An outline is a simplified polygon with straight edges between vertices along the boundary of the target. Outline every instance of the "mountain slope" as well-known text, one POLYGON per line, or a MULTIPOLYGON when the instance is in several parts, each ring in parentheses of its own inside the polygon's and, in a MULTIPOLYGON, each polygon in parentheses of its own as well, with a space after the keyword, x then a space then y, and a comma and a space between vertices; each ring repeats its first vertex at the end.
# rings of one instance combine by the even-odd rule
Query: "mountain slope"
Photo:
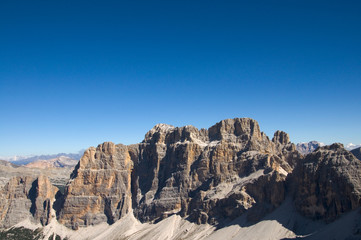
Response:
POLYGON ((354 156, 360 160, 361 160, 361 147, 354 149, 350 151, 354 156))

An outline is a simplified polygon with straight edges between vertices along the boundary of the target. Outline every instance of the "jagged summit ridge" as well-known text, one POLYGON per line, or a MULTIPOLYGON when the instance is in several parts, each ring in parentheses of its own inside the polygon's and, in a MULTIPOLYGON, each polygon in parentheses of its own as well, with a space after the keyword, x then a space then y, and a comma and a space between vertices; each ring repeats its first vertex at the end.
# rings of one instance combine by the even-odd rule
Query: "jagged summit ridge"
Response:
POLYGON ((309 217, 317 219, 324 219, 327 221, 333 221, 344 212, 358 208, 361 204, 361 162, 351 152, 347 151, 341 143, 335 143, 331 145, 320 147, 315 151, 307 155, 296 167, 290 176, 293 180, 295 199, 295 205, 302 214, 309 217))
POLYGON ((237 217, 248 209, 255 208, 253 218, 258 217, 279 205, 284 197, 284 181, 288 173, 292 171, 291 163, 294 156, 300 156, 289 141, 288 134, 280 131, 276 132, 272 142, 261 130, 256 120, 248 118, 225 119, 207 129, 198 129, 193 126, 176 127, 164 124, 158 124, 149 131, 141 143, 127 146, 107 142, 100 145, 96 148, 92 147, 86 150, 75 170, 65 192, 64 203, 59 215, 59 221, 69 227, 75 228, 105 222, 112 223, 132 210, 135 216, 142 221, 151 221, 164 218, 171 214, 176 213, 200 223, 215 223, 226 217, 237 217), (230 204, 235 204, 235 209, 223 210, 230 204), (261 201, 266 201, 268 207, 264 208, 261 201), (259 193, 258 188, 264 189, 264 193, 259 193), (248 177, 249 181, 242 181, 244 177, 248 177), (227 186, 225 191, 221 186, 227 186), (274 194, 278 196, 269 197, 274 194))
MULTIPOLYGON (((227 119, 219 122, 207 129, 202 129, 198 130, 195 126, 189 125, 182 127, 175 127, 171 125, 163 124, 158 124, 151 129, 145 136, 145 138, 142 143, 149 143, 151 142, 167 144, 172 144, 178 142, 185 142, 187 141, 196 143, 201 146, 214 145, 222 141, 241 143, 252 141, 254 143, 258 141, 260 142, 258 148, 264 147, 261 144, 266 144, 268 148, 269 138, 261 131, 257 121, 249 118, 236 118, 234 119, 227 119)), ((288 134, 285 133, 288 138, 288 134)), ((267 150, 271 152, 271 149, 267 150)))

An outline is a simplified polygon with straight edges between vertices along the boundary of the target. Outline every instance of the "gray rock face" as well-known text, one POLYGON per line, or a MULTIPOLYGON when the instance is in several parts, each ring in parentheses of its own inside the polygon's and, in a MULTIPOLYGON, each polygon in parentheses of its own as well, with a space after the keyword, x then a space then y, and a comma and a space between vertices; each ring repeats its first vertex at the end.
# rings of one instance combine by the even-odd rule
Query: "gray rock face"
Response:
POLYGON ((329 146, 321 147, 316 151, 306 156, 303 162, 297 165, 293 172, 289 177, 293 185, 294 191, 295 206, 305 216, 317 219, 323 219, 327 221, 332 221, 341 214, 350 210, 356 209, 360 206, 361 192, 361 162, 352 154, 348 151, 344 149, 343 145, 335 143, 329 146))
POLYGON ((276 143, 277 144, 286 145, 290 143, 290 139, 288 134, 282 131, 278 131, 280 130, 276 131, 272 140, 272 142, 276 143))
POLYGON ((30 177, 26 177, 22 178, 20 177, 11 179, 1 190, 0 193, 0 228, 7 228, 12 226, 23 220, 25 218, 31 218, 31 213, 30 211, 32 204, 31 200, 28 198, 29 192, 32 186, 34 179, 30 177))
POLYGON ((307 143, 298 143, 296 146, 296 148, 301 154, 306 155, 314 151, 319 147, 325 146, 326 145, 322 143, 317 141, 311 141, 307 143))
POLYGON ((350 151, 354 156, 360 160, 361 160, 361 147, 354 149, 350 151))
MULTIPOLYGON (((271 176, 274 172, 284 176, 292 169, 282 155, 278 156, 281 143, 277 145, 270 141, 266 135, 260 131, 258 123, 251 119, 226 119, 207 129, 199 130, 191 126, 176 128, 166 127, 166 131, 159 131, 157 126, 148 133, 144 141, 139 145, 138 160, 134 170, 137 177, 133 179, 133 188, 135 195, 133 199, 134 215, 142 221, 149 221, 166 216, 173 213, 178 213, 184 216, 189 215, 191 219, 201 223, 205 222, 214 223, 221 217, 236 217, 243 213, 240 209, 247 209, 253 206, 258 198, 248 194, 246 187, 256 183, 258 178, 267 170, 271 176), (228 206, 229 211, 224 211, 224 206, 231 201, 236 202, 240 206, 236 209, 228 206), (241 181, 244 177, 249 177, 249 181, 241 181), (255 174, 259 170, 259 175, 255 174)), ((280 200, 285 195, 279 195, 280 200)))
POLYGON ((53 186, 48 178, 44 175, 40 175, 32 184, 33 188, 29 193, 29 197, 32 201, 33 204, 31 210, 36 221, 39 221, 43 226, 48 224, 53 217, 55 217, 55 212, 52 211, 54 202, 55 202, 55 197, 59 190, 57 187, 53 186))
POLYGON ((201 223, 205 222, 214 223, 225 217, 237 217, 247 209, 254 208, 254 219, 278 206, 282 201, 285 195, 284 186, 286 175, 292 171, 292 165, 300 155, 289 141, 288 134, 281 132, 277 132, 272 142, 260 129, 258 123, 254 120, 248 118, 240 119, 225 119, 210 128, 199 130, 192 126, 178 127, 162 124, 157 125, 147 133, 142 143, 128 146, 106 143, 87 150, 76 169, 65 193, 65 202, 59 216, 59 221, 72 228, 94 224, 105 221, 112 222, 120 218, 132 208, 135 216, 142 221, 151 221, 161 219, 176 213, 201 223))
POLYGON ((107 142, 100 145, 96 148, 92 147, 87 150, 76 167, 68 184, 65 190, 65 199, 59 215, 59 221, 69 227, 76 229, 79 227, 91 225, 103 222, 112 223, 128 213, 131 208, 131 196, 130 185, 131 171, 133 164, 130 158, 128 147, 123 145, 117 145, 107 142))
POLYGON ((0 228, 7 228, 12 226, 27 218, 33 219, 45 225, 50 221, 51 217, 56 217, 51 215, 51 211, 55 196, 58 190, 56 187, 52 186, 48 178, 41 176, 37 179, 30 177, 13 177, 0 191, 0 228))

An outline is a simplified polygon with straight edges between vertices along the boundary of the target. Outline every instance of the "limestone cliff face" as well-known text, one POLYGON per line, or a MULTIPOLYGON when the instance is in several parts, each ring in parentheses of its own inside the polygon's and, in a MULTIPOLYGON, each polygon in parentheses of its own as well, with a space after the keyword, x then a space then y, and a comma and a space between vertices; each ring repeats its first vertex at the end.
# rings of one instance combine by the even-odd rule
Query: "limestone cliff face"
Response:
POLYGON ((121 145, 117 145, 107 142, 100 145, 96 148, 92 147, 85 151, 83 156, 76 167, 65 190, 65 195, 63 204, 60 211, 59 221, 69 227, 76 229, 80 226, 86 226, 104 222, 112 223, 128 213, 131 208, 131 171, 133 164, 131 160, 127 146, 121 145))
POLYGON ((332 221, 341 214, 361 206, 361 162, 351 153, 347 151, 339 144, 322 147, 304 157, 291 142, 287 133, 277 130, 271 140, 263 133, 255 120, 247 118, 225 119, 208 129, 198 129, 192 126, 176 127, 164 124, 158 124, 148 132, 141 143, 127 146, 108 142, 87 149, 74 170, 63 194, 54 187, 46 177, 20 177, 14 178, 0 190, 0 228, 9 227, 28 217, 45 225, 56 215, 59 222, 70 228, 75 229, 104 222, 111 224, 131 212, 142 222, 155 222, 173 214, 177 214, 199 224, 206 223, 215 224, 220 223, 225 219, 233 219, 245 214, 249 221, 257 221, 280 205, 288 194, 293 195, 295 207, 307 217, 332 221))
POLYGON ((57 187, 52 186, 48 178, 44 176, 39 176, 39 178, 35 179, 31 177, 14 177, 0 190, 0 228, 8 228, 27 218, 32 219, 45 225, 50 221, 52 217, 55 217, 55 212, 52 216, 52 207, 55 200, 55 195, 58 191, 57 187))
POLYGON ((32 183, 35 188, 35 200, 33 197, 33 205, 31 209, 33 213, 34 218, 38 221, 43 225, 47 225, 52 218, 56 217, 53 210, 53 206, 55 199, 55 197, 59 189, 51 184, 50 180, 44 175, 41 175, 32 183))
POLYGON ((31 201, 28 197, 30 189, 32 188, 32 184, 34 179, 30 177, 26 177, 22 178, 21 177, 17 177, 12 179, 1 189, 0 196, 0 226, 3 228, 7 228, 19 222, 25 218, 31 217, 30 209, 32 205, 31 201))
POLYGON ((243 214, 245 210, 252 208, 258 209, 253 216, 260 216, 278 206, 285 197, 284 186, 286 175, 292 171, 292 166, 300 156, 286 133, 277 131, 272 142, 261 132, 257 121, 247 118, 235 118, 221 121, 208 129, 199 130, 192 126, 178 127, 162 124, 157 125, 147 133, 142 143, 128 146, 106 143, 87 150, 75 170, 65 192, 64 203, 58 219, 67 226, 74 228, 105 222, 111 223, 120 218, 132 209, 135 216, 142 221, 151 221, 164 218, 175 213, 186 216, 195 221, 214 223, 225 217, 236 217, 243 214))
POLYGON ((316 151, 306 156, 303 162, 298 165, 290 177, 294 191, 295 206, 305 216, 317 219, 323 219, 327 221, 331 221, 338 217, 342 213, 358 208, 361 204, 361 162, 355 156, 345 149, 342 144, 334 144, 329 146, 321 147, 316 151))
MULTIPOLYGON (((145 140, 139 146, 139 150, 133 154, 138 156, 133 175, 133 206, 135 216, 144 221, 149 221, 176 213, 187 216, 198 222, 207 222, 214 223, 223 217, 236 217, 244 213, 238 209, 252 208, 261 196, 257 196, 257 191, 250 192, 247 188, 251 189, 253 184, 258 184, 259 176, 278 174, 283 184, 286 175, 293 169, 283 156, 282 151, 289 152, 283 142, 279 142, 276 134, 277 143, 270 141, 266 135, 260 131, 258 123, 254 120, 246 118, 244 119, 230 119, 221 121, 207 130, 199 130, 191 126, 177 128, 167 125, 158 125, 146 134, 145 140), (233 201, 238 204, 237 208, 228 207, 229 211, 224 211, 224 206, 233 201), (250 180, 244 181, 248 176, 250 180)), ((283 200, 284 192, 277 196, 281 201, 269 201, 274 208, 283 200)), ((262 192, 266 185, 261 185, 259 191, 262 192)), ((286 141, 289 135, 284 134, 286 141)), ((295 151, 295 157, 300 156, 295 151)), ((269 181, 276 181, 272 177, 269 181)))

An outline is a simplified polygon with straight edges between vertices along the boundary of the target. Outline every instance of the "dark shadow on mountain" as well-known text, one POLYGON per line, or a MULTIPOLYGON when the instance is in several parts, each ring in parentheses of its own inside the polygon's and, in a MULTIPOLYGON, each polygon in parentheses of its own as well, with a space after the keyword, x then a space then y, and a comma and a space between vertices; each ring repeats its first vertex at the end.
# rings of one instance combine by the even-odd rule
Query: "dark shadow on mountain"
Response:
POLYGON ((32 184, 32 186, 29 191, 28 196, 28 197, 31 201, 31 205, 30 210, 31 213, 34 217, 36 210, 36 205, 37 189, 36 191, 38 184, 38 179, 36 179, 32 184))
POLYGON ((64 206, 64 195, 60 190, 56 193, 55 198, 55 200, 53 204, 53 209, 54 209, 56 213, 56 215, 57 219, 59 215, 61 210, 64 206))

